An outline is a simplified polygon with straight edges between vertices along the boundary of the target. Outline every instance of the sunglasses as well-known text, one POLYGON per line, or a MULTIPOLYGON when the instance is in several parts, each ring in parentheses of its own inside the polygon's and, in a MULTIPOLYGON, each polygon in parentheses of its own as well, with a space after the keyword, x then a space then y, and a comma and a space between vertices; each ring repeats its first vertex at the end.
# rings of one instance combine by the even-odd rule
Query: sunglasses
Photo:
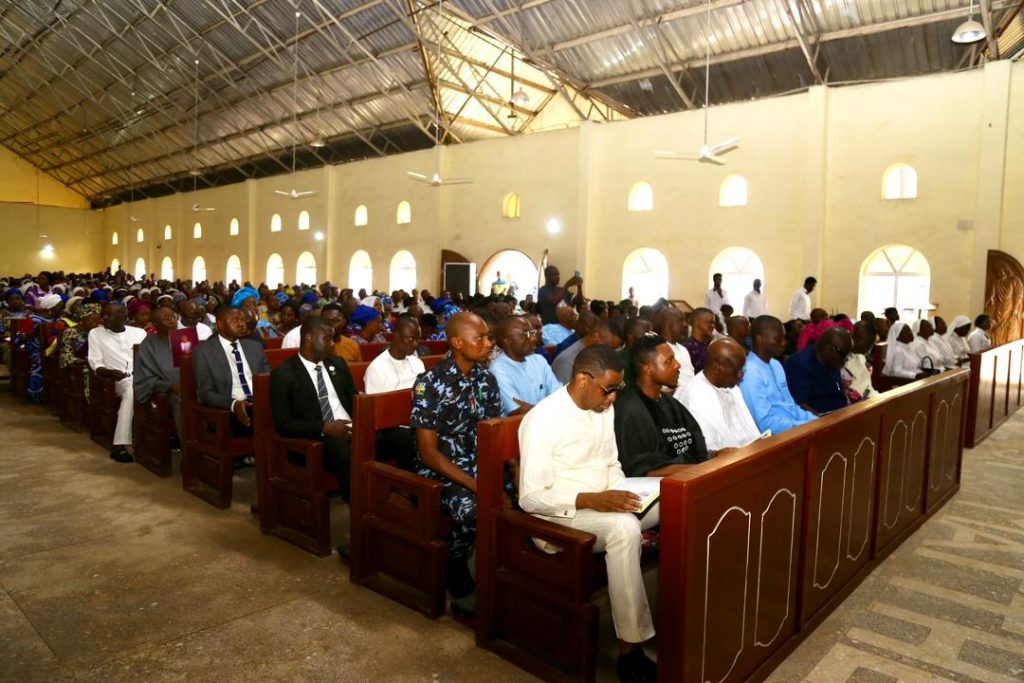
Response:
POLYGON ((626 387, 626 383, 623 381, 616 385, 611 387, 607 387, 597 382, 595 377, 590 372, 581 372, 584 374, 592 378, 601 390, 604 396, 607 396, 622 391, 626 387))

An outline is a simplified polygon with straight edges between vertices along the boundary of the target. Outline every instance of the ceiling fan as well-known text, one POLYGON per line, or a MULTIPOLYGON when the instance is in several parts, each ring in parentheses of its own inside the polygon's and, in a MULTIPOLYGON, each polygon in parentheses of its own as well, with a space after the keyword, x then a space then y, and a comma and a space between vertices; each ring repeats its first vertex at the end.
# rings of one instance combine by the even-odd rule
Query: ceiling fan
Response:
POLYGON ((710 63, 711 5, 711 0, 708 0, 707 15, 705 75, 704 120, 703 143, 699 151, 694 153, 659 150, 654 152, 655 158, 669 160, 686 160, 722 165, 726 162, 721 156, 739 147, 739 138, 730 138, 712 146, 708 144, 709 83, 710 63))
MULTIPOLYGON (((441 138, 440 127, 440 113, 441 101, 440 86, 438 86, 434 110, 434 127, 435 131, 434 150, 434 168, 431 176, 412 171, 407 171, 407 175, 410 179, 435 187, 447 185, 466 184, 472 183, 472 179, 464 177, 445 178, 441 176, 440 167, 441 138)), ((441 64, 441 23, 443 19, 443 0, 438 3, 438 22, 435 28, 437 36, 437 64, 441 64)))
POLYGON ((216 209, 212 207, 203 207, 199 202, 192 204, 190 208, 192 212, 206 212, 215 211, 216 209))
MULTIPOLYGON (((297 120, 298 106, 297 96, 298 78, 298 38, 300 13, 296 4, 294 31, 293 56, 293 134, 291 174, 293 178, 296 171, 296 148, 298 136, 298 124, 297 120)), ((290 190, 274 190, 275 194, 296 200, 318 195, 318 190, 298 190, 294 188, 290 190)))

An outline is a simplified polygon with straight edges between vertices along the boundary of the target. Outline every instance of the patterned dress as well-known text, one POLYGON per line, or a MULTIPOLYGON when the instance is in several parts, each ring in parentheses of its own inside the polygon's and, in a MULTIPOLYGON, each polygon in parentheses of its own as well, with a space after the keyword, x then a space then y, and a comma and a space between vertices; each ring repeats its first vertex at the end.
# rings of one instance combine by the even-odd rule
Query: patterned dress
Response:
MULTIPOLYGON (((500 417, 503 408, 496 379, 481 365, 474 366, 468 376, 463 374, 451 356, 418 377, 413 387, 411 427, 436 431, 438 438, 438 450, 453 463, 475 479, 477 475, 477 423, 482 420, 500 417)), ((443 511, 451 518, 449 555, 453 558, 466 558, 471 554, 475 540, 477 522, 476 497, 471 491, 445 478, 424 465, 417 448, 413 469, 421 475, 442 482, 443 486, 441 502, 443 511)))

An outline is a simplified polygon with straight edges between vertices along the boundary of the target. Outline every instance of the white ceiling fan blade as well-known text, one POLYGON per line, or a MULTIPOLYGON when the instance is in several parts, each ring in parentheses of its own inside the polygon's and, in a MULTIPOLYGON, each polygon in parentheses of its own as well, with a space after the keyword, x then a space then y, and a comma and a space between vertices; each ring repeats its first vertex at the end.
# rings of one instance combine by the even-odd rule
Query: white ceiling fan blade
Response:
POLYGON ((725 161, 717 156, 713 154, 709 153, 701 156, 700 161, 705 162, 712 163, 718 165, 724 165, 725 161))
POLYGON ((710 153, 713 155, 719 155, 736 149, 739 145, 739 138, 733 138, 722 142, 710 149, 710 153))
POLYGON ((290 195, 292 199, 301 199, 314 196, 319 192, 314 190, 310 191, 302 191, 292 190, 290 195))
POLYGON ((701 156, 693 154, 663 150, 654 151, 655 158, 669 160, 697 160, 701 156))
POLYGON ((274 192, 279 195, 289 197, 287 196, 291 196, 291 193, 287 191, 281 190, 275 190, 274 192))
POLYGON ((473 182, 471 178, 449 178, 447 179, 442 179, 436 184, 445 185, 470 184, 473 182))
POLYGON ((408 171, 405 173, 412 179, 423 182, 429 182, 430 178, 429 176, 416 172, 408 171))

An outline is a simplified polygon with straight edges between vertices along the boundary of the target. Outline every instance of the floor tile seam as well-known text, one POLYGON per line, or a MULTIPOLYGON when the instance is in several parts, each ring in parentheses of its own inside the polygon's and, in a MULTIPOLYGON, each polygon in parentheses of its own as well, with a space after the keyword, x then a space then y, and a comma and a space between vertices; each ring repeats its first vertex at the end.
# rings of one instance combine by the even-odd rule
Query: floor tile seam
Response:
POLYGON ((78 674, 86 674, 91 673, 123 657, 137 654, 141 654, 154 649, 166 646, 174 642, 188 639, 205 632, 221 628, 234 622, 251 617, 267 611, 272 610, 309 597, 305 595, 298 595, 286 600, 237 615, 229 619, 179 634, 165 640, 143 643, 131 649, 114 654, 108 658, 91 664, 84 668, 72 668, 77 679, 78 674))
POLYGON ((14 594, 13 595, 0 580, 0 588, 11 602, 16 608, 33 631, 39 640, 46 648, 55 661, 66 671, 74 673, 70 666, 54 651, 47 640, 39 630, 17 600, 14 594))

